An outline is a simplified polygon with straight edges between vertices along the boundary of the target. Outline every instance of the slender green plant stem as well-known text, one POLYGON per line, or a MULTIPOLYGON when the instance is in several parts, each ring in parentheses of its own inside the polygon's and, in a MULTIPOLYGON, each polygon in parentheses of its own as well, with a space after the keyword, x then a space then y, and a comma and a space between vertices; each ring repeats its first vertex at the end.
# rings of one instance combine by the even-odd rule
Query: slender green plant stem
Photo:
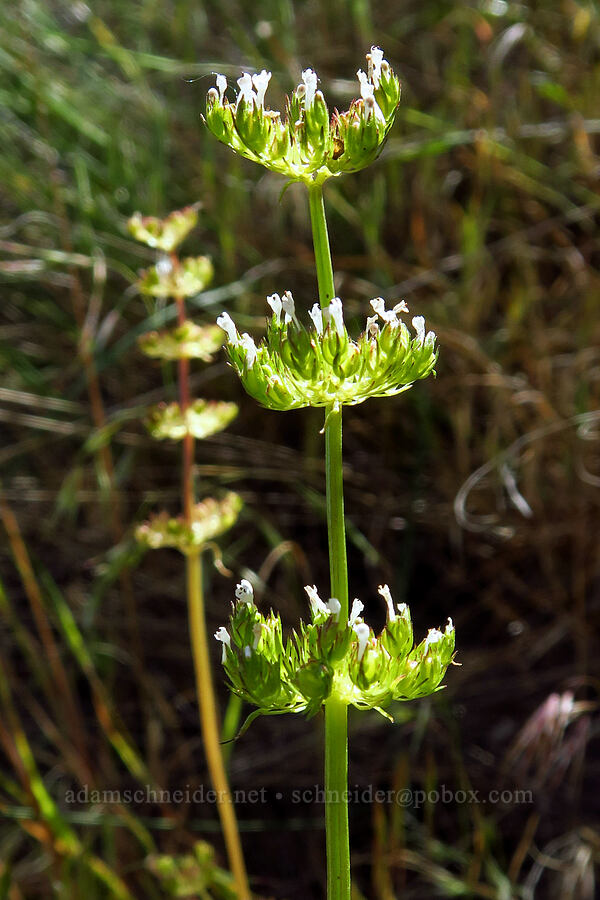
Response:
POLYGON ((334 296, 334 285, 333 270, 323 196, 322 186, 318 184, 313 184, 308 187, 310 213, 320 304, 323 309, 329 305, 334 296))
MULTIPOLYGON (((190 635, 196 682, 196 689, 202 735, 210 777, 217 796, 217 804, 229 861, 234 880, 238 900, 251 900, 238 826, 226 772, 220 739, 220 726, 211 668, 202 583, 202 570, 200 551, 186 556, 188 614, 190 635)), ((195 500, 193 474, 194 452, 194 437, 187 433, 184 438, 182 461, 182 494, 185 523, 190 524, 195 500)), ((181 412, 184 416, 190 404, 189 371, 189 360, 181 359, 178 368, 179 392, 181 412)), ((181 296, 176 298, 179 325, 185 321, 185 301, 181 296)), ((180 265, 177 257, 172 255, 173 266, 180 265)))
POLYGON ((221 750, 219 721, 216 703, 210 662, 202 585, 202 572, 200 555, 196 553, 187 556, 187 586, 190 633, 196 680, 197 696, 206 758, 213 786, 217 794, 218 806, 228 856, 236 888, 236 897, 240 900, 251 900, 236 817, 221 750))
MULTIPOLYGON (((325 771, 327 870, 327 900, 350 900, 351 889, 348 808, 347 800, 348 766, 347 705, 333 695, 325 704, 325 771)), ((341 607, 339 620, 344 628, 348 618, 348 583, 343 493, 342 442, 342 408, 332 404, 326 411, 325 429, 326 445, 326 494, 331 596, 339 600, 341 607)), ((334 296, 333 271, 323 198, 322 185, 309 185, 309 201, 320 304, 322 308, 328 306, 334 296)))

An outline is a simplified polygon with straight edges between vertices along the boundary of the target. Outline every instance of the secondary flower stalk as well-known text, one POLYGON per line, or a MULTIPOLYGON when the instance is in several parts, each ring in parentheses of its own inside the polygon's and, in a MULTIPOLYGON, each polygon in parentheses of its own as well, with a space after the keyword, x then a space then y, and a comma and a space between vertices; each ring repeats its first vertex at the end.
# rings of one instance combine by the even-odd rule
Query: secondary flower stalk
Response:
POLYGON ((205 545, 234 525, 241 507, 241 499, 231 492, 220 500, 209 498, 195 504, 194 474, 194 442, 224 429, 238 412, 234 404, 191 399, 189 380, 190 359, 209 361, 223 341, 213 325, 203 328, 186 319, 185 298, 203 290, 212 276, 212 265, 206 257, 179 259, 175 249, 197 222, 196 208, 190 207, 173 213, 163 220, 136 214, 129 222, 130 230, 136 238, 164 253, 155 265, 141 274, 138 287, 145 295, 164 298, 173 297, 177 308, 177 328, 164 334, 151 333, 140 340, 141 349, 153 358, 177 361, 179 402, 157 407, 150 411, 148 426, 154 437, 182 441, 182 516, 172 518, 165 512, 158 514, 137 529, 136 536, 140 542, 151 548, 173 547, 185 554, 189 626, 196 682, 196 689, 204 747, 210 776, 219 799, 218 806, 225 842, 239 900, 251 900, 237 823, 220 743, 219 719, 211 669, 204 605, 201 555, 205 545))

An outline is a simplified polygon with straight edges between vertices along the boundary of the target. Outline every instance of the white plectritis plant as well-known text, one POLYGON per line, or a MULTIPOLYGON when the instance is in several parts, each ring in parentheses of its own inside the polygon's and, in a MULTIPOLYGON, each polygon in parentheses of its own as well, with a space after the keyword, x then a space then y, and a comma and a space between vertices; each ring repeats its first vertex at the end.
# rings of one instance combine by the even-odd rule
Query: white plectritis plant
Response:
POLYGON ((266 106, 265 95, 272 74, 264 71, 239 77, 237 97, 229 99, 226 77, 218 74, 216 86, 208 92, 205 122, 214 135, 233 150, 307 188, 312 229, 319 300, 308 311, 309 327, 300 320, 291 292, 270 295, 266 335, 257 345, 249 333, 239 333, 232 318, 224 312, 217 321, 226 333, 228 357, 248 393, 266 408, 284 411, 309 406, 324 407, 326 494, 331 599, 323 603, 315 587, 307 587, 312 619, 284 638, 279 614, 263 615, 254 604, 251 584, 240 582, 228 627, 221 626, 214 636, 222 643, 222 660, 233 691, 257 707, 254 715, 302 712, 311 715, 325 709, 325 803, 328 900, 351 900, 347 790, 348 770, 347 707, 384 711, 394 702, 416 699, 437 692, 454 652, 454 628, 450 619, 444 630, 432 629, 420 644, 414 645, 410 613, 406 605, 394 606, 387 584, 378 589, 387 606, 387 624, 377 636, 362 618, 363 604, 356 599, 349 610, 342 467, 342 410, 371 398, 393 396, 433 372, 437 357, 436 339, 420 315, 412 318, 412 332, 400 316, 409 311, 402 300, 388 310, 382 297, 372 300, 364 331, 354 340, 345 326, 342 301, 336 297, 322 186, 329 177, 357 171, 377 159, 393 123, 400 98, 400 82, 377 46, 367 54, 367 71, 358 70, 360 96, 346 112, 330 115, 313 69, 304 70, 301 83, 287 100, 285 117, 266 106))

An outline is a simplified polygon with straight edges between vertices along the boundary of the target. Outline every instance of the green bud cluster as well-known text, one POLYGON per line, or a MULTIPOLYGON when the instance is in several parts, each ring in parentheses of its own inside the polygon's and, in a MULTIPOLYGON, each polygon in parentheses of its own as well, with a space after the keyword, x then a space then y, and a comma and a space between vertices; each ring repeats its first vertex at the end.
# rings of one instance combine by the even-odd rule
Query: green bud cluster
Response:
POLYGON ((138 288, 142 294, 159 298, 176 297, 187 297, 194 296, 204 290, 213 278, 213 267, 209 258, 205 256, 184 258, 180 261, 173 260, 166 256, 158 260, 156 264, 141 272, 138 282, 138 288))
POLYGON ((363 604, 355 599, 348 623, 339 623, 340 602, 333 598, 323 603, 315 586, 305 588, 311 604, 311 623, 300 622, 300 628, 284 640, 280 616, 272 611, 265 617, 254 604, 252 585, 245 579, 238 586, 228 628, 220 627, 214 637, 223 644, 222 659, 232 690, 267 714, 283 712, 303 712, 310 716, 316 714, 327 699, 333 695, 346 704, 362 709, 375 708, 381 712, 394 701, 412 700, 436 692, 454 655, 454 627, 450 619, 444 630, 431 629, 425 639, 415 647, 409 609, 403 604, 395 608, 387 585, 378 588, 387 605, 387 623, 377 637, 361 617, 363 604))
POLYGON ((179 210, 175 210, 163 219, 149 216, 145 217, 138 212, 133 215, 127 223, 130 234, 137 240, 152 248, 168 253, 172 253, 196 225, 198 220, 198 212, 196 207, 190 206, 179 210))
MULTIPOLYGON (((212 262, 207 256, 192 257, 180 260, 175 252, 176 248, 197 223, 197 207, 188 207, 173 212, 165 218, 143 217, 137 212, 128 222, 130 233, 137 239, 162 252, 156 264, 140 274, 138 286, 141 293, 154 297, 175 299, 182 319, 176 327, 166 332, 149 332, 139 339, 140 350, 152 358, 173 361, 196 359, 210 362, 223 343, 222 329, 216 325, 200 326, 185 318, 185 298, 201 292, 211 280, 213 272, 212 262)), ((192 506, 189 522, 184 516, 172 517, 164 510, 136 529, 136 538, 144 546, 154 549, 169 547, 179 549, 183 554, 197 553, 204 545, 231 528, 236 521, 243 504, 237 493, 229 492, 223 499, 207 498, 192 506)), ((152 436, 157 439, 183 440, 187 435, 197 439, 204 439, 225 429, 238 413, 238 406, 233 403, 197 399, 187 403, 184 410, 179 403, 161 404, 151 409, 146 424, 152 436)))
POLYGON ((151 549, 174 548, 184 554, 195 553, 207 543, 230 529, 235 523, 243 505, 241 498, 234 492, 230 492, 221 500, 209 497, 198 503, 192 508, 191 521, 188 525, 182 516, 170 517, 166 511, 159 513, 137 528, 135 535, 139 543, 151 549))
POLYGON ((223 333, 220 327, 214 324, 201 326, 187 320, 170 331, 161 332, 153 331, 145 334, 139 338, 138 344, 142 352, 148 357, 172 361, 182 359, 199 359, 206 362, 212 361, 214 354, 223 346, 223 333))
POLYGON ((321 183, 329 177, 362 169, 376 159, 393 124, 400 97, 400 83, 380 49, 374 46, 367 56, 367 74, 359 69, 360 98, 353 101, 348 111, 330 114, 322 93, 317 88, 318 76, 310 68, 302 72, 302 82, 287 99, 285 118, 278 112, 265 107, 265 94, 272 74, 264 70, 252 76, 246 72, 238 80, 239 91, 234 103, 226 97, 227 81, 224 75, 217 75, 216 86, 208 92, 205 122, 214 136, 240 154, 292 180, 321 183))
POLYGON ((165 439, 182 440, 188 433, 200 441, 225 429, 237 415, 239 409, 235 403, 197 399, 191 403, 183 414, 179 403, 161 404, 152 408, 146 423, 148 430, 153 437, 159 440, 165 439))
POLYGON ((283 411, 308 406, 329 406, 334 403, 352 405, 363 402, 369 398, 395 395, 409 388, 413 382, 432 373, 437 357, 434 332, 425 333, 424 318, 415 316, 412 321, 417 336, 412 337, 407 327, 398 317, 398 312, 409 312, 404 303, 397 304, 393 310, 387 310, 381 297, 370 302, 376 315, 367 318, 366 328, 356 341, 351 339, 344 324, 342 302, 336 297, 325 310, 315 304, 310 312, 312 326, 309 331, 297 321, 292 293, 286 292, 281 299, 277 293, 266 298, 274 314, 267 320, 266 336, 257 346, 248 334, 239 334, 230 316, 225 312, 216 320, 228 336, 227 353, 247 392, 267 408, 283 411))

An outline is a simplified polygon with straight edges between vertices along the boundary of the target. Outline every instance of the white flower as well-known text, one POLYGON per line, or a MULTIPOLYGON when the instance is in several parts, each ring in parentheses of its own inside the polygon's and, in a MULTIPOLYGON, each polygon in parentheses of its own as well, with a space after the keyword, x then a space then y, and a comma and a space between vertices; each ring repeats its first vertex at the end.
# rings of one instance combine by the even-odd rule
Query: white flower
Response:
POLYGON ((282 300, 282 307, 285 314, 284 323, 288 324, 292 321, 297 322, 295 311, 295 305, 291 291, 285 291, 282 300))
POLYGON ((226 654, 227 648, 231 647, 231 640, 230 636, 225 627, 221 626, 215 633, 214 636, 216 640, 222 642, 222 662, 224 663, 226 660, 226 654))
POLYGON ((361 614, 364 609, 364 604, 357 598, 355 598, 352 605, 350 616, 348 622, 349 627, 353 629, 361 614))
POLYGON ((343 337, 345 331, 344 327, 342 302, 338 297, 333 298, 329 306, 330 315, 333 320, 335 329, 340 337, 343 337))
POLYGON ((253 599, 254 593, 252 584, 247 579, 243 579, 236 585, 235 596, 238 601, 253 604, 253 599))
POLYGON ((249 370, 252 368, 256 359, 257 352, 257 348, 253 339, 248 333, 245 333, 241 336, 240 343, 246 354, 246 362, 249 370))
POLYGON ((274 294, 267 296, 267 302, 273 311, 276 318, 277 323, 279 324, 281 320, 282 302, 279 294, 275 293, 274 294))
POLYGON ((448 617, 448 622, 445 628, 445 633, 447 636, 451 635, 454 630, 454 628, 453 621, 451 617, 448 617))
POLYGON ((434 628, 429 630, 427 637, 425 641, 424 654, 427 654, 429 647, 433 644, 437 643, 442 640, 444 636, 440 630, 434 628))
POLYGON ((257 99, 253 89, 253 81, 252 77, 249 73, 245 73, 236 81, 240 89, 237 100, 237 105, 243 98, 247 103, 252 104, 257 99))
POLYGON ((341 610, 341 605, 339 600, 335 598, 331 598, 327 601, 326 605, 330 613, 333 617, 336 622, 337 622, 339 618, 339 614, 341 610))
POLYGON ((235 324, 227 312, 223 312, 216 320, 218 325, 226 332, 227 336, 228 342, 235 346, 239 343, 239 338, 235 324))
POLYGON ((367 317, 366 326, 366 333, 372 338, 376 338, 379 332, 379 327, 377 321, 378 317, 376 314, 375 316, 367 317))
POLYGON ((417 335, 416 339, 420 347, 422 347, 424 343, 425 339, 425 321, 423 316, 417 316, 412 318, 412 325, 415 330, 417 335))
POLYGON ((379 86, 381 77, 382 64, 384 61, 384 56, 383 52, 380 48, 373 46, 370 53, 366 57, 368 65, 368 75, 376 90, 379 86))
POLYGON ((302 72, 302 77, 305 87, 305 108, 309 109, 313 106, 317 85, 317 74, 310 68, 302 72))
POLYGON ((264 107, 264 101, 265 95, 272 73, 263 69, 259 74, 253 74, 252 81, 256 91, 256 102, 259 107, 264 107))
POLYGON ((310 586, 306 585, 304 589, 308 596, 313 617, 314 618, 321 614, 330 615, 331 611, 325 603, 320 599, 316 585, 310 586))
POLYGON ((379 297, 371 300, 370 304, 377 315, 385 322, 391 325, 398 325, 398 313, 403 312, 409 312, 408 308, 404 300, 403 300, 398 303, 390 310, 385 310, 385 302, 383 298, 379 297))
POLYGON ((219 99, 222 104, 224 96, 227 87, 227 80, 225 76, 221 74, 216 74, 216 84, 219 94, 219 99))
POLYGON ((400 603, 402 604, 398 604, 397 608, 400 615, 404 616, 408 609, 408 607, 406 603, 400 603))
POLYGON ((254 638, 253 645, 252 649, 257 650, 260 639, 261 638, 263 625, 260 623, 256 623, 253 627, 253 632, 254 638))
POLYGON ((168 276, 171 272, 173 268, 173 264, 170 258, 166 255, 162 255, 158 260, 155 266, 156 272, 159 277, 164 277, 168 276))
POLYGON ((246 659, 250 659, 252 653, 251 649, 249 645, 244 646, 244 656, 246 659))
POLYGON ((365 108, 368 116, 373 113, 381 122, 385 123, 385 118, 374 97, 374 86, 369 81, 367 76, 362 70, 358 70, 357 74, 360 85, 360 90, 361 96, 365 104, 365 108))
POLYGON ((309 314, 313 322, 316 331, 319 336, 322 336, 323 332, 323 316, 322 311, 318 303, 315 303, 311 309, 309 310, 309 314))
POLYGON ((387 584, 378 586, 378 592, 382 597, 387 605, 388 615, 388 621, 394 621, 396 618, 396 612, 395 612, 392 598, 389 586, 387 584))
POLYGON ((369 636, 370 631, 369 626, 364 623, 358 623, 353 626, 353 629, 357 636, 358 640, 358 660, 361 661, 365 651, 369 636))

